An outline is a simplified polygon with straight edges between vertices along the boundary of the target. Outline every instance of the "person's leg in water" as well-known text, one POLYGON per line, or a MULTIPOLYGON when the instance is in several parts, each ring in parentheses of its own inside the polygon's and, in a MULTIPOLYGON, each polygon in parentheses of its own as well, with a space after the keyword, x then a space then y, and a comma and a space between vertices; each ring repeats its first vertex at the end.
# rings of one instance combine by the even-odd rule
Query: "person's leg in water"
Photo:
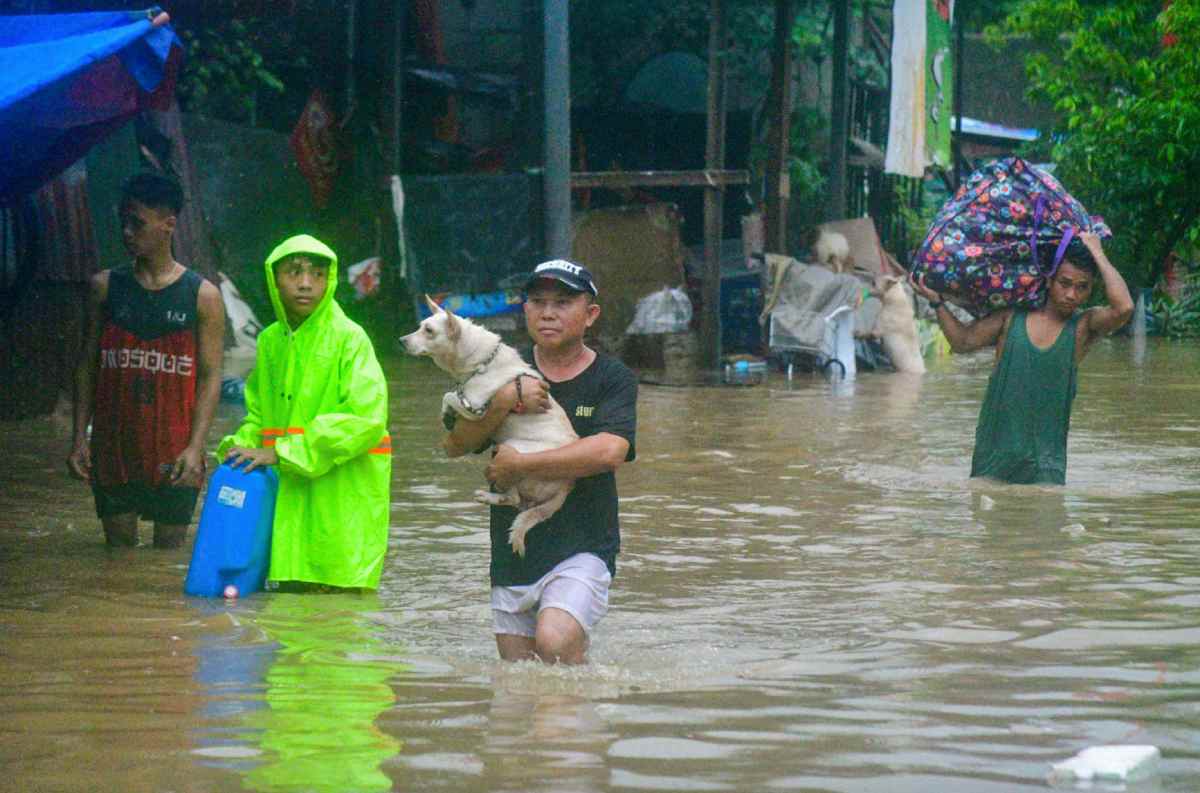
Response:
POLYGON ((160 549, 169 549, 181 547, 187 538, 188 527, 187 523, 178 524, 154 522, 153 547, 160 549))
POLYGON ((547 664, 561 663, 575 665, 586 663, 586 652, 588 644, 587 634, 577 620, 567 612, 557 608, 547 607, 539 610, 533 636, 510 633, 495 633, 495 639, 499 655, 505 661, 540 660, 547 664))
POLYGON ((154 547, 158 549, 171 549, 181 547, 187 539, 188 527, 194 514, 199 492, 198 488, 175 486, 161 486, 145 494, 146 501, 143 505, 143 515, 154 523, 154 547))
POLYGON ((132 512, 106 516, 101 518, 107 546, 111 548, 126 547, 135 547, 138 543, 138 515, 132 512))
POLYGON ((577 620, 569 613, 561 609, 552 607, 544 607, 539 611, 535 639, 535 652, 543 662, 549 664, 562 663, 572 665, 586 664, 586 651, 589 643, 587 633, 577 620))
POLYGON ((590 632, 607 612, 608 590, 611 578, 602 561, 591 555, 581 555, 565 562, 532 587, 493 588, 494 630, 498 651, 502 659, 512 661, 537 659, 547 663, 585 664, 590 632))
POLYGON ((537 660, 535 637, 508 633, 496 633, 495 638, 498 652, 502 660, 509 661, 537 660))

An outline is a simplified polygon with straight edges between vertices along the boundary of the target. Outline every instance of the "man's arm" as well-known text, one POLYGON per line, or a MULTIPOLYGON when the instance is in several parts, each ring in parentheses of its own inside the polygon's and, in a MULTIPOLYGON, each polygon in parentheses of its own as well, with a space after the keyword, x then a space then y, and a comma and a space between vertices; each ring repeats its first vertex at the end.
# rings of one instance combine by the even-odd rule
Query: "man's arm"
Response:
POLYGON ((96 374, 99 366, 99 345, 102 322, 102 307, 107 298, 109 271, 105 270, 95 275, 90 279, 85 318, 83 345, 74 375, 73 409, 74 419, 72 449, 67 460, 68 472, 74 477, 90 482, 91 472, 90 446, 87 435, 87 428, 92 419, 94 407, 96 374))
MULTIPOLYGON (((443 439, 443 447, 448 457, 456 458, 483 448, 518 402, 515 382, 509 382, 495 393, 482 417, 477 420, 469 420, 457 415, 453 427, 443 439)), ((521 376, 521 402, 525 411, 544 412, 549 406, 549 393, 545 382, 533 377, 521 376)))
POLYGON ((611 433, 602 432, 580 439, 562 447, 541 452, 521 454, 505 444, 500 446, 484 474, 499 490, 506 490, 516 482, 528 477, 538 479, 577 479, 601 473, 615 471, 624 462, 629 450, 629 442, 624 438, 611 433))
POLYGON ((1124 326, 1133 314, 1134 304, 1124 279, 1107 258, 1103 250, 1099 237, 1095 233, 1085 232, 1080 235, 1081 240, 1093 257, 1104 285, 1107 305, 1094 307, 1085 312, 1084 317, 1088 330, 1087 344, 1099 336, 1109 334, 1124 326))
POLYGON ((932 303, 941 303, 934 311, 938 322, 954 353, 966 353, 997 344, 1005 327, 1007 318, 1011 313, 1010 308, 994 312, 969 324, 962 323, 946 308, 942 296, 925 285, 923 277, 911 281, 915 290, 932 303))
POLYGON ((632 458, 636 426, 637 380, 629 371, 615 372, 598 401, 595 414, 598 423, 594 433, 562 447, 541 452, 521 454, 509 445, 500 445, 485 473, 486 478, 499 490, 506 490, 526 477, 549 480, 577 479, 615 471, 628 459, 632 458))
POLYGON ((196 400, 190 436, 187 446, 175 461, 172 473, 172 482, 198 487, 202 482, 204 474, 204 446, 220 396, 220 377, 223 353, 223 341, 225 326, 223 303, 218 289, 205 279, 201 284, 197 299, 197 371, 196 400))

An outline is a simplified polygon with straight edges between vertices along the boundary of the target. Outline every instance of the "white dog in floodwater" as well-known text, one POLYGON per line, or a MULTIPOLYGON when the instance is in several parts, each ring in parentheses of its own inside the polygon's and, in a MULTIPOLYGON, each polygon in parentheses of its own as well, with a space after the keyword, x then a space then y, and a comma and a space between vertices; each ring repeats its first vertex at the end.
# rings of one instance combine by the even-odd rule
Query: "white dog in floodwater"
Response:
MULTIPOLYGON (((452 376, 457 384, 455 389, 445 394, 442 401, 443 413, 451 411, 466 420, 480 420, 493 396, 501 387, 521 376, 544 379, 496 334, 438 305, 426 296, 425 300, 432 313, 414 332, 400 338, 406 351, 414 355, 430 357, 437 366, 452 376)), ((561 507, 574 484, 574 480, 542 480, 526 478, 504 493, 476 490, 475 500, 486 504, 517 507, 520 511, 510 530, 510 542, 516 554, 524 556, 526 535, 530 529, 550 517, 561 507)), ((492 438, 496 444, 508 444, 522 454, 562 447, 578 438, 564 410, 551 397, 549 410, 542 413, 509 413, 492 438)))
POLYGON ((880 299, 882 307, 878 315, 871 335, 881 338, 884 349, 896 370, 900 372, 922 373, 926 371, 916 324, 914 303, 902 276, 886 275, 877 278, 872 294, 880 299))

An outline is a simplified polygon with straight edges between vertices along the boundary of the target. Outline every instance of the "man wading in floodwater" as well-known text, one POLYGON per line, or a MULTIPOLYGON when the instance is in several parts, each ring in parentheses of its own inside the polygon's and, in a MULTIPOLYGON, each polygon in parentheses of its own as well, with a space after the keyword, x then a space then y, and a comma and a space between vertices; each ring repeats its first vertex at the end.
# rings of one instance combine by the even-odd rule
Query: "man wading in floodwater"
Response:
MULTIPOLYGON (((597 352, 585 344, 585 333, 600 316, 596 284, 587 268, 561 259, 539 264, 526 285, 525 321, 534 344, 526 359, 545 377, 551 395, 564 409, 579 439, 555 450, 521 454, 509 445, 500 445, 485 474, 500 492, 526 477, 575 479, 575 486, 560 511, 528 532, 526 556, 515 555, 507 533, 517 513, 513 507, 491 507, 491 566, 493 627, 499 655, 506 660, 540 659, 548 663, 584 664, 592 630, 607 611, 609 591, 620 546, 618 498, 614 471, 635 458, 637 379, 619 360, 597 352)), ((544 409, 545 382, 522 376, 523 392, 512 382, 498 391, 479 421, 453 421, 443 444, 450 458, 487 448, 493 434, 512 409, 544 409)))
POLYGON ((98 273, 91 281, 84 346, 75 377, 74 444, 67 463, 70 474, 90 483, 108 546, 135 546, 138 541, 138 517, 154 522, 154 547, 175 548, 184 543, 205 471, 203 446, 219 399, 225 311, 217 287, 172 258, 172 240, 184 196, 177 183, 156 173, 136 174, 124 184, 119 211, 123 240, 133 262, 98 273), (88 424, 93 423, 93 436, 89 441, 88 424))
POLYGON ((941 296, 918 280, 913 287, 930 302, 954 353, 970 352, 995 344, 996 362, 978 420, 971 476, 987 477, 1011 483, 1065 484, 1070 413, 1077 386, 1077 367, 1096 339, 1126 325, 1134 309, 1126 283, 1104 254, 1099 238, 1094 233, 1081 233, 1082 249, 1073 245, 1048 284, 1046 303, 1038 309, 1004 309, 965 325, 947 309, 941 296), (1103 282, 1108 305, 1078 310, 1089 300, 1097 274, 1103 282))

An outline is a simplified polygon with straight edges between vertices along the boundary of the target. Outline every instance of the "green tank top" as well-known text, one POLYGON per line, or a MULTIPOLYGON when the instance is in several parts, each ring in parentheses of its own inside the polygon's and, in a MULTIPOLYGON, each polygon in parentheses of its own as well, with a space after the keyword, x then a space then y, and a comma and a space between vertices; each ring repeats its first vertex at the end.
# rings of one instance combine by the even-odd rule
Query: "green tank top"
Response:
POLYGON ((1075 357, 1077 314, 1068 321, 1051 347, 1043 350, 1032 344, 1026 329, 1027 311, 1016 311, 1012 318, 1001 357, 990 379, 978 420, 971 474, 1017 484, 1041 483, 1065 484, 1067 441, 1071 409, 1077 386, 1077 368, 1075 357))

